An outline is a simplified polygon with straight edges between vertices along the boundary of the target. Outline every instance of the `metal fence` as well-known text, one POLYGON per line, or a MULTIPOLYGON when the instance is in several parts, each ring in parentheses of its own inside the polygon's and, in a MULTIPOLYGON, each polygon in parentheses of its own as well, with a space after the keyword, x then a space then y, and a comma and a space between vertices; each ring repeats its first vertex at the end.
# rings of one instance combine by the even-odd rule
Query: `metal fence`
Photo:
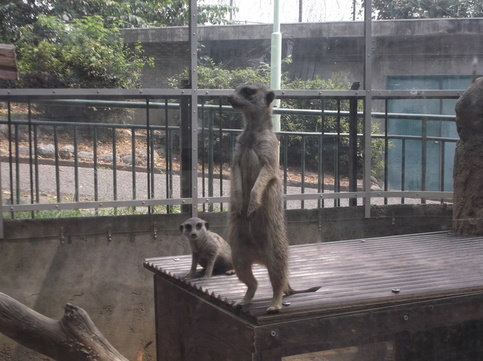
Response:
MULTIPOLYGON (((225 98, 229 91, 217 90, 198 91, 197 107, 191 107, 191 95, 182 90, 67 90, 0 90, 1 156, 2 218, 75 217, 86 215, 105 215, 213 211, 226 211, 228 205, 230 164, 237 136, 242 126, 242 118, 227 105, 225 98)), ((372 96, 370 116, 366 116, 366 94, 362 91, 287 91, 276 91, 282 102, 282 107, 274 111, 281 116, 280 149, 280 162, 287 209, 303 208, 365 206, 369 217, 372 204, 441 202, 451 201, 452 191, 448 176, 452 170, 452 153, 457 139, 427 131, 437 124, 449 124, 454 127, 454 115, 389 113, 389 103, 396 99, 457 99, 460 91, 382 92, 372 96), (399 134, 392 132, 390 122, 410 121, 420 123, 421 134, 399 134), (408 174, 417 173, 417 184, 409 182, 408 174), (408 150, 416 151, 417 157, 408 158, 408 150), (302 103, 311 105, 305 108, 297 107, 302 103)))

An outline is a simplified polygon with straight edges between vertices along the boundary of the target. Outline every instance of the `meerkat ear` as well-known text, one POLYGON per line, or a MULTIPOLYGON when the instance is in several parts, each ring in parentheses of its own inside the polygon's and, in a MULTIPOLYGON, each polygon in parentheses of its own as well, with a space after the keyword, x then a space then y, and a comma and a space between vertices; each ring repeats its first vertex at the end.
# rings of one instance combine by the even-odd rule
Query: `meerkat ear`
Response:
POLYGON ((207 222, 205 222, 205 226, 206 230, 209 230, 209 223, 207 222))
POLYGON ((266 98, 267 105, 269 104, 274 100, 275 96, 274 92, 273 91, 269 91, 271 92, 267 93, 266 98))
POLYGON ((184 226, 182 223, 180 226, 180 232, 183 233, 183 230, 184 226))

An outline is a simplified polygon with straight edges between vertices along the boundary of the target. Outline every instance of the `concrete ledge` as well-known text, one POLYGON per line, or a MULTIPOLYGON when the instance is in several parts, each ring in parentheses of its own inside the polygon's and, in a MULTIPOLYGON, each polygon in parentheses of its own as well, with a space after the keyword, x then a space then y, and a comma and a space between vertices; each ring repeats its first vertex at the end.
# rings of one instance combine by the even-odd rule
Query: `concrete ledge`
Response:
MULTIPOLYGON (((428 36, 435 35, 440 36, 444 34, 472 35, 479 36, 483 33, 483 18, 467 18, 463 19, 439 19, 383 20, 373 22, 373 37, 416 36, 428 36)), ((364 33, 364 23, 359 21, 343 22, 307 23, 282 24, 281 29, 284 39, 323 38, 344 38, 349 37, 362 38, 364 33)), ((270 23, 260 25, 234 25, 202 26, 198 28, 200 41, 218 41, 271 39, 273 27, 270 23)), ((155 43, 188 42, 188 27, 166 27, 164 28, 130 29, 121 29, 121 35, 127 43, 155 43)))

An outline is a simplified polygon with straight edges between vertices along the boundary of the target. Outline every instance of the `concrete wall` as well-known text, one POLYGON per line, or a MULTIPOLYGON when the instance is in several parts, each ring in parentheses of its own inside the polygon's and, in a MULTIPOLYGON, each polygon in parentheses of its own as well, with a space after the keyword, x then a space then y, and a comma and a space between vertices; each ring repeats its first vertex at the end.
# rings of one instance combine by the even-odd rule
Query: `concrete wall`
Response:
MULTIPOLYGON (((0 291, 7 294, 44 315, 56 319, 63 315, 63 308, 66 303, 72 303, 85 309, 100 330, 123 355, 132 360, 140 346, 155 338, 152 274, 143 267, 144 258, 188 254, 189 248, 187 241, 180 237, 178 226, 188 217, 182 214, 168 215, 147 215, 70 219, 5 221, 5 239, 0 240, 0 291)), ((364 211, 361 207, 313 210, 288 211, 288 230, 290 242, 296 244, 422 232, 451 229, 452 206, 438 205, 403 205, 397 206, 373 207, 371 219, 364 219, 364 211)), ((42 361, 46 359, 0 335, 0 361, 42 361)), ((199 215, 209 221, 214 231, 226 237, 226 214, 221 213, 199 215)), ((155 360, 155 347, 151 346, 144 360, 155 360)))
MULTIPOLYGON (((483 59, 483 43, 480 38, 483 31, 483 18, 470 18, 468 19, 435 19, 374 21, 373 26, 374 76, 372 80, 374 89, 385 89, 387 76, 394 75, 471 75, 473 57, 483 59)), ((283 40, 283 56, 292 55, 293 61, 290 70, 293 76, 303 79, 310 79, 317 75, 326 79, 331 78, 334 72, 350 71, 349 81, 363 81, 364 37, 364 24, 359 22, 282 24, 281 29, 283 40)), ((230 69, 255 65, 261 61, 269 62, 272 25, 255 25, 205 26, 199 27, 199 38, 203 46, 201 54, 208 56, 230 69)), ((188 28, 176 27, 172 28, 140 29, 124 29, 122 35, 126 42, 131 43, 140 42, 146 50, 146 54, 155 57, 156 67, 146 70, 143 79, 144 87, 166 87, 168 77, 179 73, 189 66, 188 28)))

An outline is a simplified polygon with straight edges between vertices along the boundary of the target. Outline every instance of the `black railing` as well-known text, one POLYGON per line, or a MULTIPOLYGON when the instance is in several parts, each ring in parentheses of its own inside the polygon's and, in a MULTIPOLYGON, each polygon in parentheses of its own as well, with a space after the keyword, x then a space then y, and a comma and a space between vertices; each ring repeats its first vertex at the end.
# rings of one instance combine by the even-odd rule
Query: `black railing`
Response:
MULTIPOLYGON (((0 122, 4 133, 2 163, 3 217, 49 217, 136 213, 165 213, 185 211, 226 211, 228 205, 230 164, 236 139, 242 125, 241 117, 224 102, 226 91, 199 97, 197 119, 191 119, 188 98, 181 92, 171 91, 175 94, 139 95, 108 98, 91 94, 84 99, 59 99, 56 94, 0 98, 4 102, 0 122), (192 134, 198 137, 198 149, 190 148, 192 134), (197 156, 197 167, 189 163, 194 150, 197 156), (60 112, 55 120, 52 114, 54 108, 60 112)), ((281 116, 280 159, 287 208, 301 208, 363 206, 369 197, 371 203, 438 202, 450 200, 452 191, 447 177, 456 137, 428 135, 426 122, 453 122, 454 116, 434 114, 397 114, 388 112, 387 108, 371 112, 374 134, 364 134, 364 102, 359 93, 316 93, 306 95, 280 93, 283 108, 275 110, 281 116), (421 135, 394 134, 389 131, 388 120, 403 122, 409 119, 421 122, 421 135), (284 109, 284 100, 310 99, 314 109, 284 109), (408 163, 419 172, 416 186, 408 182, 408 163), (368 162, 364 157, 364 145, 367 141, 372 143, 372 159, 368 162), (421 150, 418 160, 408 158, 410 146, 421 150), (428 144, 436 144, 439 150, 428 152, 428 144), (368 174, 374 177, 371 183, 362 181, 368 174), (437 187, 433 186, 437 176, 437 187)), ((443 99, 456 99, 458 92, 417 95, 437 96, 443 99)), ((380 94, 378 99, 389 99, 380 94)))

